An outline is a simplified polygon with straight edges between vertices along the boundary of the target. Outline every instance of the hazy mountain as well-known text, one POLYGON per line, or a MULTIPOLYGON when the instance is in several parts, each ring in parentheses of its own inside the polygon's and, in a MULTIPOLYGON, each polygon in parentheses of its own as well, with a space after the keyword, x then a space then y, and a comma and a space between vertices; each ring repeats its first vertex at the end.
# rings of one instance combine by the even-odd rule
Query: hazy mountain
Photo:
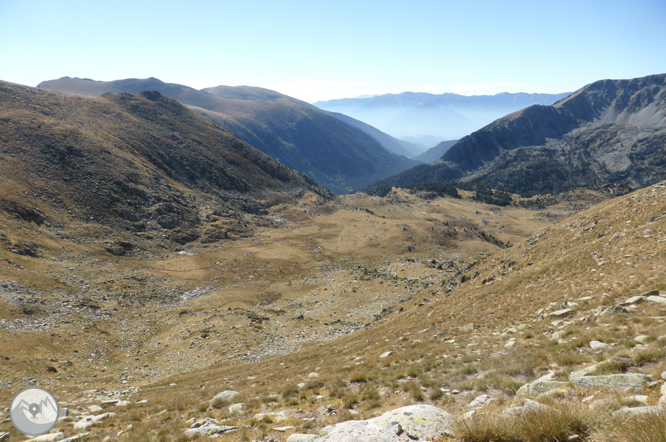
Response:
POLYGON ((155 78, 143 79, 132 79, 104 82, 65 77, 60 79, 40 83, 38 87, 46 90, 77 95, 99 95, 109 92, 137 93, 146 90, 155 90, 188 106, 216 122, 243 140, 286 165, 306 174, 322 185, 338 193, 346 193, 377 180, 401 172, 419 163, 390 153, 374 138, 307 103, 266 89, 242 86, 238 87, 221 86, 200 91, 186 86, 165 83, 155 78))
POLYGON ((308 190, 327 198, 333 196, 309 178, 270 158, 217 125, 174 100, 155 92, 106 94, 101 97, 70 97, 21 86, 0 82, 0 168, 3 178, 0 208, 21 218, 61 225, 69 218, 77 222, 100 224, 127 232, 158 232, 156 238, 165 237, 180 244, 200 239, 205 242, 243 233, 247 224, 241 213, 258 214, 274 202, 293 200, 308 190))
POLYGON ((425 140, 441 141, 461 138, 505 115, 535 104, 549 105, 569 94, 551 94, 503 93, 492 95, 466 96, 450 93, 436 94, 406 92, 399 94, 388 94, 365 98, 351 98, 317 102, 315 106, 329 111, 342 113, 371 125, 395 137, 428 144, 425 140))
POLYGON ((535 105, 507 116, 462 139, 447 151, 442 158, 432 165, 418 167, 383 182, 386 184, 409 184, 431 180, 448 181, 462 179, 525 193, 545 192, 608 183, 619 183, 638 187, 666 179, 666 74, 627 80, 601 80, 586 86, 551 106, 535 105))
POLYGON ((443 141, 434 147, 429 149, 413 158, 413 159, 421 161, 425 163, 432 163, 440 159, 458 140, 446 140, 448 141, 443 141))

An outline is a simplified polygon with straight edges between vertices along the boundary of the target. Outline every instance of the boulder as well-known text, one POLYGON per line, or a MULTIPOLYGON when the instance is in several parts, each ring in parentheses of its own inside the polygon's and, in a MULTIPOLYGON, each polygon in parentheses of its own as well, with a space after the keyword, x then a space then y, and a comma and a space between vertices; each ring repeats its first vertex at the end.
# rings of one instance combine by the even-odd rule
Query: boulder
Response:
POLYGON ((552 407, 540 403, 530 399, 525 399, 523 405, 518 407, 513 407, 505 410, 501 415, 508 416, 514 416, 529 413, 549 411, 553 411, 557 410, 552 407))
POLYGON ((234 399, 239 393, 235 391, 228 390, 217 394, 210 402, 210 406, 217 408, 221 408, 222 405, 227 403, 234 399))
POLYGON ((569 375, 569 380, 573 382, 576 379, 593 374, 597 369, 599 364, 594 364, 592 365, 584 368, 580 370, 574 371, 569 375))
POLYGON ((524 385, 520 387, 516 393, 517 396, 537 396, 544 393, 556 388, 560 388, 565 386, 568 384, 566 382, 554 381, 535 381, 524 385))
POLYGON ((627 418, 625 417, 638 416, 648 414, 659 414, 663 413, 663 409, 658 406, 646 406, 642 407, 636 407, 632 408, 628 407, 623 407, 611 413, 613 416, 627 418))
POLYGON ((645 375, 634 373, 627 373, 625 374, 616 374, 600 376, 584 376, 573 379, 574 387, 583 388, 590 390, 623 391, 628 390, 638 394, 643 394, 645 390, 644 385, 650 378, 645 375))
POLYGON ((232 405, 228 409, 230 414, 239 414, 243 411, 244 407, 244 403, 240 403, 232 405))
POLYGON ((260 413, 256 414, 253 416, 253 420, 260 421, 267 419, 269 419, 274 422, 278 422, 287 419, 286 415, 284 411, 279 411, 281 412, 274 412, 260 413))
POLYGON ((430 440, 447 435, 452 435, 456 419, 450 414, 436 407, 428 405, 412 405, 390 411, 372 419, 361 421, 349 421, 329 426, 322 430, 319 437, 315 438, 312 442, 351 442, 362 441, 385 442, 395 442, 403 440, 430 440))
POLYGON ((313 379, 320 377, 318 376, 320 375, 316 372, 312 372, 308 374, 308 378, 313 379))

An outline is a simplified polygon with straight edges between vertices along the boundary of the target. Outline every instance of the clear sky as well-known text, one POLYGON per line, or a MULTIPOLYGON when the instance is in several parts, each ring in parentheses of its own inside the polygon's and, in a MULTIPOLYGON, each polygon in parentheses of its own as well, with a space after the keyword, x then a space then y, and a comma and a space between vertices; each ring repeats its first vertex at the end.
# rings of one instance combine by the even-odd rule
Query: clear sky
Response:
POLYGON ((358 95, 418 91, 435 93, 490 94, 501 92, 568 92, 603 78, 630 78, 666 72, 666 0, 540 1, 489 0, 485 1, 389 0, 232 1, 52 0, 0 0, 0 80, 33 86, 44 80, 66 76, 106 80, 153 77, 198 88, 220 85, 248 85, 266 87, 310 102, 358 95))

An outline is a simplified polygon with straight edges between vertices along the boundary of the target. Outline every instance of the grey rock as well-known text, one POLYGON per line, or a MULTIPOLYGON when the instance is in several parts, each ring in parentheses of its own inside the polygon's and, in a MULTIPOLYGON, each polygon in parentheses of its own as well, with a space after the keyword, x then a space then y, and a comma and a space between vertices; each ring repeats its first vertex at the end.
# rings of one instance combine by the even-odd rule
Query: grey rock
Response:
POLYGON ((2 441, 9 438, 10 437, 10 433, 8 432, 0 432, 0 441, 2 441))
POLYGON ((655 304, 666 304, 666 297, 653 295, 647 297, 648 303, 655 304))
POLYGON ((623 407, 617 410, 612 413, 613 416, 624 417, 637 416, 649 414, 659 414, 663 413, 663 409, 658 406, 646 406, 644 407, 636 407, 632 408, 628 407, 623 407))
POLYGON ((477 397, 471 402, 466 406, 469 408, 479 408, 483 407, 489 403, 493 400, 491 397, 486 394, 484 394, 477 397))
POLYGON ((86 408, 92 413, 96 413, 99 412, 103 410, 103 408, 97 405, 93 405, 86 408))
POLYGON ((293 426, 286 426, 282 427, 274 427, 273 430, 280 432, 284 432, 295 429, 297 427, 293 426))
POLYGON ((294 433, 287 438, 286 442, 314 442, 317 437, 317 435, 309 434, 304 434, 294 433))
POLYGON ((183 434, 187 437, 191 437, 196 435, 209 436, 217 434, 222 434, 235 431, 239 428, 235 426, 202 426, 202 427, 185 430, 183 434))
POLYGON ((531 413, 541 411, 551 411, 556 410, 549 406, 540 403, 530 399, 525 399, 523 405, 519 407, 513 407, 506 410, 501 415, 508 416, 513 416, 527 413, 531 413))
POLYGON ((631 310, 630 310, 625 307, 617 305, 613 305, 615 306, 603 307, 601 306, 597 308, 597 315, 607 316, 609 315, 622 314, 626 314, 631 313, 631 310))
POLYGON ((256 414, 253 416, 253 420, 260 421, 261 421, 268 418, 274 422, 278 422, 287 419, 286 415, 284 411, 279 411, 281 412, 274 412, 260 413, 256 414))
POLYGON ((549 313, 549 316, 553 318, 559 318, 566 317, 570 315, 574 312, 573 309, 567 308, 566 308, 549 313))
POLYGON ((640 394, 645 393, 644 384, 649 380, 649 376, 633 373, 628 373, 624 374, 616 374, 600 376, 584 376, 573 379, 574 386, 591 390, 620 391, 624 391, 628 390, 640 394))
POLYGON ((115 406, 118 404, 119 400, 120 399, 106 399, 101 401, 100 406, 103 408, 115 406))
POLYGON ((239 414, 243 411, 244 407, 244 403, 240 403, 232 405, 228 409, 230 414, 239 414))
POLYGON ((393 353, 392 351, 388 351, 383 353, 378 357, 381 358, 385 358, 393 355, 393 353))
POLYGON ((31 442, 47 442, 60 441, 64 439, 64 433, 62 432, 58 432, 56 433, 52 433, 46 434, 29 439, 27 439, 31 442))
POLYGON ((447 435, 452 435, 456 419, 450 414, 436 407, 428 405, 412 405, 390 411, 372 419, 361 421, 349 421, 326 427, 313 442, 353 442, 362 441, 385 442, 396 442, 402 440, 427 440, 447 435))
POLYGON ((604 350, 609 349, 612 347, 610 345, 599 341, 591 341, 590 340, 589 345, 593 350, 604 350))
POLYGON ((520 387, 516 393, 517 396, 537 396, 544 393, 556 388, 560 388, 565 386, 568 384, 566 382, 554 381, 535 381, 524 385, 520 387))

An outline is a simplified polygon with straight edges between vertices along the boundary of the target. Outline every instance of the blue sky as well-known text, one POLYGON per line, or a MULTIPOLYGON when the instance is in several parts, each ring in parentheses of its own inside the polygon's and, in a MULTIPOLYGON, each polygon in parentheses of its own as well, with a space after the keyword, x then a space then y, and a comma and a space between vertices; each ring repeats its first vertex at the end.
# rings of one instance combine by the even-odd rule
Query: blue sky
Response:
POLYGON ((602 78, 630 78, 666 72, 666 4, 665 0, 627 1, 415 1, 285 1, 140 1, 0 0, 0 80, 34 86, 41 81, 67 76, 104 80, 153 77, 198 88, 223 84, 262 86, 311 102, 366 94, 395 93, 408 90, 437 93, 490 94, 501 92, 566 92, 602 78))

